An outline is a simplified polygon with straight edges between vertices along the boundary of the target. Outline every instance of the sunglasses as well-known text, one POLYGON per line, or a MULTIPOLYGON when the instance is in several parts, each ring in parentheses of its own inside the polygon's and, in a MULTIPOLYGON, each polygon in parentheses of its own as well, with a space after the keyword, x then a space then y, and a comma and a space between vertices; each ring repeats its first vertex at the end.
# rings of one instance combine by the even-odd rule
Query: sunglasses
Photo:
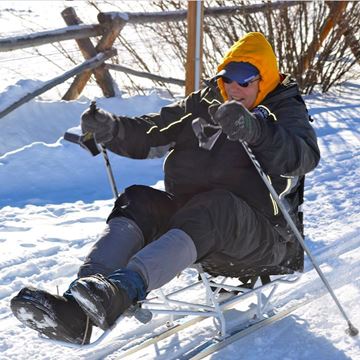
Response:
MULTIPOLYGON (((240 87, 244 87, 244 88, 248 87, 251 83, 256 81, 259 80, 260 80, 260 78, 257 78, 253 79, 249 81, 242 83, 236 82, 240 87)), ((223 82, 227 84, 231 84, 234 80, 231 79, 226 77, 222 77, 223 82)))

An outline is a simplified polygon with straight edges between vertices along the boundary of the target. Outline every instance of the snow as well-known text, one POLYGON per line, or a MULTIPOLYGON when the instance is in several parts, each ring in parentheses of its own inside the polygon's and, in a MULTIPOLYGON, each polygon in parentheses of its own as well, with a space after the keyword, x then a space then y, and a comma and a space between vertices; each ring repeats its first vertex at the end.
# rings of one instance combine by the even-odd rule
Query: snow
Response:
MULTIPOLYGON (((123 325, 114 329, 106 346, 101 346, 93 353, 92 349, 79 351, 48 342, 38 337, 35 331, 25 327, 11 313, 8 302, 22 287, 30 285, 56 293, 62 293, 76 276, 77 270, 89 250, 104 229, 105 221, 114 204, 102 156, 94 157, 76 145, 63 140, 65 130, 79 125, 80 116, 94 98, 83 96, 75 101, 62 101, 54 96, 49 98, 36 98, 1 119, 0 152, 0 359, 119 359, 117 339, 124 344, 134 342, 139 331, 139 322, 127 318, 123 325)), ((306 241, 354 325, 360 329, 360 200, 359 194, 360 176, 359 164, 360 152, 360 82, 353 80, 335 88, 327 94, 316 94, 305 98, 314 120, 313 126, 318 134, 322 157, 319 167, 307 176, 304 205, 306 241)), ((298 282, 280 289, 276 299, 278 304, 290 305, 307 298, 314 300, 276 323, 247 336, 212 355, 208 359, 317 360, 360 359, 360 338, 345 335, 346 323, 307 258, 304 274, 298 282)), ((131 160, 109 153, 117 184, 120 190, 132 184, 145 184, 162 189, 162 160, 131 160)), ((205 321, 194 325, 185 332, 162 341, 158 347, 150 347, 128 359, 173 359, 179 348, 191 348, 197 340, 211 338, 214 334, 211 320, 205 321)), ((143 96, 106 98, 95 96, 98 106, 118 114, 133 116, 156 111, 169 102, 155 91, 143 96)), ((1 77, 0 110, 44 83, 37 77, 13 81, 13 75, 1 77)), ((8 8, 3 17, 15 30, 14 17, 9 16, 18 5, 28 17, 36 17, 43 2, 28 2, 1 4, 1 9, 8 8)), ((178 289, 190 283, 195 276, 194 270, 188 269, 166 286, 168 290, 178 289)), ((197 298, 200 294, 195 290, 186 300, 197 298)), ((45 77, 50 78, 54 75, 43 68, 45 77)), ((63 25, 54 23, 50 28, 63 25)))
MULTIPOLYGON (((8 205, 23 206, 30 201, 34 204, 59 203, 78 200, 91 201, 98 199, 112 197, 102 156, 93 157, 79 146, 63 140, 62 135, 71 127, 78 126, 81 113, 91 104, 89 99, 68 102, 60 101, 36 101, 27 103, 2 119, 2 130, 0 136, 0 183, 7 185, 0 188, 0 206, 8 205)), ((134 183, 152 185, 161 179, 162 169, 162 160, 134 161, 109 154, 111 163, 120 189, 130 185, 134 183)), ((133 116, 158 110, 162 106, 169 103, 169 100, 162 99, 155 94, 151 94, 147 96, 137 96, 130 99, 114 98, 107 99, 103 98, 97 101, 98 106, 118 114, 133 116)))

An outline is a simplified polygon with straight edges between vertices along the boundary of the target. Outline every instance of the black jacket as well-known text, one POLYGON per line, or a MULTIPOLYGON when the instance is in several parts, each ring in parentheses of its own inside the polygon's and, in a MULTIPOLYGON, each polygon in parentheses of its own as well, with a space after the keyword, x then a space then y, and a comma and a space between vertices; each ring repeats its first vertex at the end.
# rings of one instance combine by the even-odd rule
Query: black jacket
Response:
MULTIPOLYGON (((201 117, 210 122, 208 106, 222 101, 214 82, 207 87, 190 95, 184 100, 162 108, 159 114, 149 114, 134 118, 120 117, 125 127, 125 141, 116 138, 106 145, 111 151, 124 156, 140 159, 156 156, 162 156, 168 151, 164 165, 166 190, 180 199, 186 199, 199 192, 220 188, 229 190, 246 201, 263 214, 277 227, 284 228, 285 222, 275 202, 242 146, 239 142, 230 141, 222 134, 211 151, 200 148, 192 127, 192 122, 196 117, 201 117)), ((288 77, 261 102, 275 115, 264 122, 261 140, 251 149, 280 197, 287 202, 290 212, 296 214, 301 200, 301 187, 304 174, 314 169, 319 162, 320 156, 315 133, 310 124, 307 110, 296 83, 288 77)))

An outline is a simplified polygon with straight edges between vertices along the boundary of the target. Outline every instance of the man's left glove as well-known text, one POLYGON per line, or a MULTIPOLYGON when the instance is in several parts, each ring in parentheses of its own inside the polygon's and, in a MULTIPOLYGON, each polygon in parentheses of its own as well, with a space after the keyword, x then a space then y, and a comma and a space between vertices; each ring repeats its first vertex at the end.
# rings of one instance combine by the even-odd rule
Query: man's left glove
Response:
POLYGON ((86 110, 85 110, 81 116, 81 129, 84 134, 88 132, 93 133, 95 137, 96 143, 106 143, 112 140, 116 136, 121 132, 119 131, 125 132, 122 124, 120 118, 104 110, 96 108, 91 108, 86 110))
POLYGON ((228 139, 234 141, 245 141, 249 144, 255 144, 261 136, 262 129, 260 120, 257 115, 247 110, 239 101, 231 100, 221 105, 213 115, 212 113, 213 120, 221 126, 222 132, 226 134, 228 139))

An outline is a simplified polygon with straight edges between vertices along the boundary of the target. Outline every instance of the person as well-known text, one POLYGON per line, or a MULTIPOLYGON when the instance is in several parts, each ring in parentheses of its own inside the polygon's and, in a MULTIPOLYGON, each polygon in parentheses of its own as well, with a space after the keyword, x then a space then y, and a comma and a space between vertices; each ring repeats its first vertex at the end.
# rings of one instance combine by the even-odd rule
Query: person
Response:
POLYGON ((105 230, 93 247, 80 268, 77 277, 63 296, 53 295, 43 290, 27 287, 11 300, 12 311, 20 321, 49 337, 76 343, 88 343, 93 325, 107 330, 131 305, 145 298, 147 293, 164 285, 191 264, 200 263, 209 274, 244 277, 262 274, 280 274, 301 271, 303 267, 303 251, 288 226, 278 207, 240 142, 246 142, 300 229, 302 225, 301 209, 304 175, 316 167, 320 158, 315 132, 310 124, 307 110, 296 83, 290 76, 280 73, 273 49, 262 33, 250 32, 232 46, 219 64, 216 75, 208 81, 204 88, 189 95, 183 100, 162 108, 159 112, 136 117, 117 116, 100 109, 86 110, 81 117, 81 126, 84 133, 93 133, 97 142, 116 154, 136 159, 166 156, 164 164, 165 192, 147 186, 135 185, 128 187, 116 200, 105 230), (205 139, 216 137, 216 141, 208 148, 199 146, 199 137, 205 139), (203 134, 195 134, 193 126, 198 120, 211 126, 203 126, 203 134), (216 135, 218 126, 222 132, 216 135))

